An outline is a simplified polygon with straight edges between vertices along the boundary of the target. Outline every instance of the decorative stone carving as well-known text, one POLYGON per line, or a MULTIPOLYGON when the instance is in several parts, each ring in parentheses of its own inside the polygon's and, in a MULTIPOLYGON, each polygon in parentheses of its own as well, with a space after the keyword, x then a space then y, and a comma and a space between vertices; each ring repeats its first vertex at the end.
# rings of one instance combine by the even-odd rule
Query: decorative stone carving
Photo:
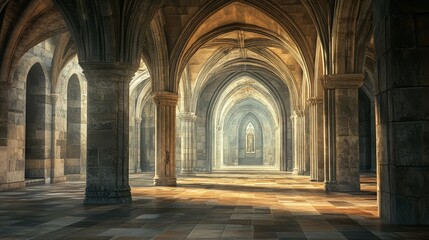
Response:
POLYGON ((362 86, 364 78, 364 74, 334 74, 332 75, 324 75, 320 78, 322 85, 323 86, 325 90, 330 89, 356 89, 362 86))

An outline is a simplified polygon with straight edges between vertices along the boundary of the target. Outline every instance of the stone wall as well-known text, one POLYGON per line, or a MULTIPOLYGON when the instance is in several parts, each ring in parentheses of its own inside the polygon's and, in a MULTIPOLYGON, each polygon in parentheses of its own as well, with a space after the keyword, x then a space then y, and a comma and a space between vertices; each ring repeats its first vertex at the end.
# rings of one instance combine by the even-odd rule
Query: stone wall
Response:
POLYGON ((68 180, 85 178, 86 173, 87 145, 87 86, 87 82, 81 68, 78 63, 77 58, 73 58, 64 68, 61 72, 57 86, 58 98, 58 102, 56 108, 56 158, 64 162, 65 174, 68 180), (67 121, 72 117, 72 122, 67 121))
POLYGON ((7 125, 7 144, 0 149, 0 190, 6 190, 25 186, 25 177, 38 177, 49 183, 51 177, 49 151, 50 153, 50 141, 51 119, 50 117, 51 113, 49 93, 50 92, 49 75, 49 71, 52 54, 51 44, 44 42, 30 49, 21 59, 18 64, 10 82, 6 87, 8 124, 7 125), (34 123, 32 128, 27 129, 32 133, 27 135, 32 139, 27 144, 31 149, 27 149, 28 153, 33 159, 27 162, 25 158, 26 156, 26 103, 27 78, 31 81, 32 89, 31 100, 34 104, 32 109, 28 109, 28 111, 34 113, 30 120, 34 123), (29 73, 32 68, 34 75, 30 77, 29 73), (45 85, 38 88, 38 84, 45 84, 45 85), (39 81, 31 78, 37 77, 39 81))
MULTIPOLYGON (((4 139, 0 145, 0 190, 6 190, 15 188, 24 187, 26 178, 42 179, 45 183, 63 181, 65 180, 64 171, 64 160, 66 156, 67 133, 67 80, 71 76, 70 71, 82 77, 82 71, 77 63, 77 58, 73 59, 62 71, 57 84, 53 85, 50 75, 53 54, 55 46, 51 38, 31 48, 26 54, 24 54, 18 63, 9 83, 2 83, 2 102, 1 107, 4 111, 0 118, 1 123, 7 113, 7 127, 0 127, 0 139, 4 139), (52 112, 54 99, 57 107, 52 112), (51 141, 54 135, 55 140, 51 141), (55 117, 55 127, 53 124, 55 117)), ((75 159, 80 159, 80 174, 85 174, 86 142, 86 121, 84 117, 86 112, 85 98, 86 86, 84 82, 80 80, 81 92, 81 98, 80 153, 75 159)))

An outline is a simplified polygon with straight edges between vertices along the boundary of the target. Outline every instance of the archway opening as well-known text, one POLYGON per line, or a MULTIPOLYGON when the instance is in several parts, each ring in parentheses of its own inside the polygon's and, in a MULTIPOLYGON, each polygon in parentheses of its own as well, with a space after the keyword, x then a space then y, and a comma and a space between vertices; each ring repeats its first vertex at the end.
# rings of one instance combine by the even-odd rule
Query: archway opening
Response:
MULTIPOLYGON (((263 156, 264 152, 263 143, 264 141, 263 136, 263 132, 261 128, 257 123, 257 119, 250 119, 252 120, 243 119, 240 124, 238 129, 239 129, 238 139, 239 139, 238 144, 239 148, 238 149, 238 165, 263 165, 263 156)), ((246 117, 247 118, 255 118, 253 117, 246 117)))
POLYGON ((66 156, 64 164, 64 173, 68 179, 73 178, 80 178, 81 168, 81 121, 82 117, 81 112, 81 90, 79 80, 76 75, 72 75, 68 82, 67 91, 67 135, 66 156))
POLYGON ((46 93, 47 88, 45 76, 42 66, 38 63, 36 63, 31 68, 27 76, 26 89, 25 128, 25 179, 44 179, 46 182, 49 177, 50 171, 49 163, 46 138, 47 132, 46 126, 48 125, 46 121, 47 99, 48 99, 46 93))
POLYGON ((141 172, 150 172, 154 171, 155 167, 155 110, 153 101, 146 101, 145 105, 144 103, 141 119, 142 119, 141 124, 140 147, 141 151, 140 160, 141 172))

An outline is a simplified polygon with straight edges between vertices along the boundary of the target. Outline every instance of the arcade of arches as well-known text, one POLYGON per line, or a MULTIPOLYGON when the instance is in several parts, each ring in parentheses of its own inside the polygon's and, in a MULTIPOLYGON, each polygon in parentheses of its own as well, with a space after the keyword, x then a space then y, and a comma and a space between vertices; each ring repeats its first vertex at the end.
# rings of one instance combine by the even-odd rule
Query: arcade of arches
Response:
POLYGON ((429 48, 429 4, 423 1, 373 0, 350 1, 344 0, 197 0, 157 1, 123 0, 100 1, 76 0, 0 0, 1 21, 0 38, 0 190, 9 191, 38 183, 43 184, 86 180, 84 204, 122 204, 132 202, 129 173, 154 172, 153 186, 176 186, 179 178, 204 173, 252 171, 265 171, 292 175, 322 184, 326 192, 360 192, 360 173, 376 175, 379 219, 390 224, 429 225, 429 48))

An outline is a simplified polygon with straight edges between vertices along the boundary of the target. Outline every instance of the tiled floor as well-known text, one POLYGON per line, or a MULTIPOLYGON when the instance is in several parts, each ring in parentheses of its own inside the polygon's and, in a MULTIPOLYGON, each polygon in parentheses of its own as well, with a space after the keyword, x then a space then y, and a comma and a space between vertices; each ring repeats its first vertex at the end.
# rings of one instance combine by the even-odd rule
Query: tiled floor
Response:
POLYGON ((308 181, 308 177, 294 176, 287 173, 272 173, 258 174, 251 172, 246 174, 230 173, 201 174, 191 177, 179 177, 178 187, 153 187, 150 174, 134 174, 130 176, 133 196, 132 205, 100 206, 82 206, 85 182, 70 182, 52 185, 31 186, 24 189, 0 193, 0 239, 188 239, 429 239, 429 227, 416 227, 396 226, 381 224, 377 217, 375 178, 368 176, 362 178, 362 192, 354 194, 338 193, 326 193, 323 189, 323 184, 308 181))

